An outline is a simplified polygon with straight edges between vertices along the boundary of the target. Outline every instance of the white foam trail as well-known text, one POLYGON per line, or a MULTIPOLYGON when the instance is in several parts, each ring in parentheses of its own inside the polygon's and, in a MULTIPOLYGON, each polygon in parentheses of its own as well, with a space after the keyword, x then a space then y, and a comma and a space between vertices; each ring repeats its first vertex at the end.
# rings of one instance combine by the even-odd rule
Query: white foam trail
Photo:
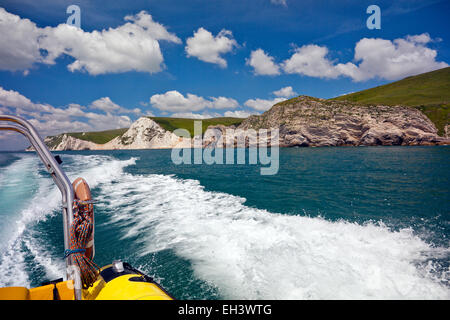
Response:
MULTIPOLYGON (((50 259, 50 253, 38 245, 38 241, 33 233, 28 231, 37 223, 55 214, 61 214, 61 196, 59 191, 47 174, 46 177, 38 177, 34 182, 37 186, 37 191, 34 197, 28 201, 28 205, 22 210, 17 210, 15 223, 8 236, 8 240, 5 247, 0 252, 0 269, 2 273, 0 277, 0 286, 8 286, 12 285, 29 286, 30 280, 26 271, 25 255, 31 254, 35 262, 44 268, 49 277, 61 277, 64 273, 64 265, 61 259, 50 259)), ((108 182, 120 176, 123 167, 136 163, 134 159, 121 161, 105 156, 75 156, 63 155, 66 159, 71 160, 65 170, 71 181, 80 176, 84 177, 89 183, 92 189, 103 183, 108 182)), ((22 166, 22 170, 37 173, 38 163, 38 159, 31 157, 27 157, 27 166, 22 166)), ((62 256, 62 252, 56 254, 62 256)))
POLYGON ((33 257, 35 264, 43 267, 45 271, 46 275, 48 279, 56 279, 65 276, 62 271, 65 270, 65 265, 63 259, 52 259, 52 255, 54 255, 54 252, 50 252, 45 249, 45 245, 41 243, 42 242, 37 239, 42 238, 34 234, 29 237, 24 238, 23 241, 24 244, 33 257))
MULTIPOLYGON (((205 191, 198 181, 177 179, 173 177, 158 175, 136 176, 123 173, 123 168, 134 163, 134 159, 122 161, 100 156, 71 156, 74 163, 68 169, 68 174, 72 180, 77 176, 84 176, 93 188, 101 187, 101 194, 96 205, 106 207, 111 214, 112 222, 125 222, 126 237, 138 235, 143 244, 141 254, 172 248, 179 256, 191 261, 196 276, 219 288, 224 297, 242 299, 379 299, 417 299, 450 298, 449 289, 439 282, 448 279, 448 273, 435 274, 432 264, 424 264, 429 258, 448 254, 448 249, 433 248, 408 229, 394 232, 382 225, 369 224, 363 225, 342 221, 332 222, 322 219, 277 214, 244 206, 245 199, 227 194, 205 191)), ((29 206, 20 212, 15 235, 11 237, 6 251, 2 251, 0 258, 0 285, 29 285, 28 275, 25 269, 25 247, 33 256, 35 262, 45 268, 47 275, 54 276, 62 267, 62 261, 55 261, 45 258, 49 253, 36 241, 35 235, 23 233, 37 222, 59 212, 60 196, 50 180, 40 178, 37 195, 29 206)))
POLYGON ((449 289, 439 281, 448 279, 448 275, 435 275, 432 265, 421 267, 430 257, 449 254, 447 249, 433 248, 408 229, 393 232, 383 225, 350 223, 345 221, 331 222, 323 219, 277 214, 248 207, 243 204, 245 199, 228 194, 205 191, 198 181, 177 179, 173 177, 160 175, 135 176, 124 173, 117 185, 103 185, 99 205, 105 206, 112 215, 112 221, 121 223, 127 231, 125 237, 137 236, 143 241, 142 254, 171 248, 180 256, 191 261, 196 276, 219 288, 224 297, 238 299, 450 299, 449 289))
POLYGON ((23 156, 6 167, 0 168, 0 216, 1 220, 0 227, 0 251, 4 246, 5 242, 9 239, 17 217, 15 216, 14 211, 25 207, 28 201, 24 200, 28 197, 32 197, 36 190, 35 183, 37 176, 37 167, 31 157, 23 156))

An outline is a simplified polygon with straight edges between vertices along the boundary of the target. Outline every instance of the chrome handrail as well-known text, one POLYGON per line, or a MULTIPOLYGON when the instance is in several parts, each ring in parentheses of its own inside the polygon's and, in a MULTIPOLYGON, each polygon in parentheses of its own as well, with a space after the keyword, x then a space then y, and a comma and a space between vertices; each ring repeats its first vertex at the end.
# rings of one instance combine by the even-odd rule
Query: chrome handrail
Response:
MULTIPOLYGON (((13 131, 21 133, 28 139, 53 179, 60 191, 62 196, 63 227, 64 237, 64 250, 69 249, 70 239, 70 230, 73 220, 73 210, 74 192, 71 182, 39 135, 33 125, 27 120, 17 116, 5 115, 0 115, 0 121, 12 122, 14 123, 0 123, 0 131, 13 131)), ((66 268, 66 279, 73 278, 75 285, 75 300, 81 300, 81 288, 77 287, 81 280, 75 264, 71 255, 65 258, 66 268)))

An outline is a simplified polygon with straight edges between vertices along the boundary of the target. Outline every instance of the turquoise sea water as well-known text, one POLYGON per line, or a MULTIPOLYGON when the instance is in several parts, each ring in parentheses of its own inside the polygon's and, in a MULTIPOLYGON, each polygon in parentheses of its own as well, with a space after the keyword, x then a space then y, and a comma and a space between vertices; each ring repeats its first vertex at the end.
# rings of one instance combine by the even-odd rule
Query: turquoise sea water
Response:
MULTIPOLYGON (((170 159, 171 150, 62 152, 64 168, 71 179, 82 176, 90 183, 96 202, 96 262, 103 266, 118 258, 126 261, 157 279, 175 298, 184 299, 415 299, 450 298, 449 240, 450 230, 450 147, 341 147, 335 148, 280 149, 280 169, 277 175, 261 177, 258 165, 173 165, 170 159)), ((11 285, 35 286, 46 280, 60 278, 64 272, 60 195, 36 156, 30 153, 0 153, 0 286, 11 285)))

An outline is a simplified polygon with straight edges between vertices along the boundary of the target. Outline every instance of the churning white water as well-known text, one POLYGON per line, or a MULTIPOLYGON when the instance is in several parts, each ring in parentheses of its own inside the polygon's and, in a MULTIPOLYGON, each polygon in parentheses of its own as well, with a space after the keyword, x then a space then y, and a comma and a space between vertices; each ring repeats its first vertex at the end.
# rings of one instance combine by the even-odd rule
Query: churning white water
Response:
MULTIPOLYGON (((82 175, 93 188, 97 188, 97 207, 102 209, 111 223, 120 226, 119 233, 125 238, 135 238, 141 255, 168 249, 173 250, 178 256, 191 262, 195 276, 216 287, 225 298, 236 299, 450 299, 450 290, 443 282, 448 281, 448 272, 437 272, 430 258, 448 255, 448 248, 435 248, 408 229, 393 231, 381 223, 369 223, 362 225, 346 221, 330 221, 317 217, 310 217, 274 213, 246 206, 243 198, 225 193, 206 191, 197 180, 179 179, 173 176, 152 174, 136 175, 124 172, 124 168, 135 163, 135 159, 120 160, 107 156, 88 156, 72 155, 73 165, 67 169, 71 180, 82 175)), ((35 263, 43 266, 50 278, 63 273, 63 260, 47 259, 48 252, 41 243, 43 235, 35 232, 25 233, 33 224, 59 212, 60 195, 50 179, 35 175, 30 177, 37 187, 28 194, 32 197, 14 212, 14 224, 9 221, 6 243, 0 252, 0 285, 29 285, 30 281, 24 262, 26 255, 31 255, 35 263)), ((11 165, 7 170, 35 169, 37 161, 25 157, 11 165)))

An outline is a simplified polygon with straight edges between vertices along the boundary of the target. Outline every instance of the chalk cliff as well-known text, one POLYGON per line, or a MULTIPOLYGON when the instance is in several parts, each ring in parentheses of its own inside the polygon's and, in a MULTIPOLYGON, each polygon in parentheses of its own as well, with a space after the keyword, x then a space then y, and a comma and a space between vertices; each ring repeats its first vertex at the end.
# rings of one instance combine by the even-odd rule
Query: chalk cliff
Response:
MULTIPOLYGON (((231 146, 236 146, 243 138, 247 147, 254 144, 254 137, 247 131, 251 129, 258 133, 260 129, 279 129, 279 145, 283 147, 306 146, 415 145, 426 145, 449 144, 448 127, 444 137, 439 136, 436 127, 422 112, 415 108, 403 106, 369 105, 363 105, 351 102, 319 99, 306 96, 300 96, 274 105, 271 109, 260 115, 253 115, 246 119, 238 126, 226 126, 222 125, 210 126, 203 136, 203 141, 195 145, 205 147, 226 146, 224 140, 231 146), (232 138, 226 139, 226 131, 230 129, 234 129, 238 133, 232 138)), ((157 149, 194 146, 194 140, 189 138, 182 138, 170 131, 166 130, 153 120, 148 117, 141 117, 131 125, 127 131, 104 144, 98 144, 65 134, 45 138, 46 144, 53 150, 102 150, 125 149, 157 149)), ((265 141, 272 145, 275 141, 270 140, 270 131, 268 137, 260 136, 265 141)))

